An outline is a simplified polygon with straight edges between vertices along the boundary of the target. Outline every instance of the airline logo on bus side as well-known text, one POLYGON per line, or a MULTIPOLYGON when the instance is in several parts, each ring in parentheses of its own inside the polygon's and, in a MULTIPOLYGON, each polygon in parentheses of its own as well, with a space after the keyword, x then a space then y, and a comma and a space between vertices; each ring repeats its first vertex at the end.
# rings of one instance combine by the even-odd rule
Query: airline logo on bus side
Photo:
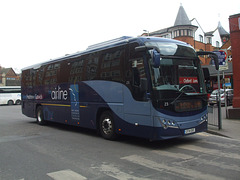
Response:
POLYGON ((66 90, 62 90, 60 86, 56 87, 52 92, 51 90, 51 94, 49 95, 51 95, 51 99, 54 100, 67 100, 68 96, 68 91, 66 90))

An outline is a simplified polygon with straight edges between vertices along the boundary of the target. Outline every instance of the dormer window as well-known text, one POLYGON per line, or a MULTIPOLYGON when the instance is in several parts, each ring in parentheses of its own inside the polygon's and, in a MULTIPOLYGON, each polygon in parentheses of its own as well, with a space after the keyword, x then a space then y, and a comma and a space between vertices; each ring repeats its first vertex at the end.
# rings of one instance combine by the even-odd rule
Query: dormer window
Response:
POLYGON ((207 42, 208 44, 212 44, 212 38, 211 37, 207 37, 207 42))

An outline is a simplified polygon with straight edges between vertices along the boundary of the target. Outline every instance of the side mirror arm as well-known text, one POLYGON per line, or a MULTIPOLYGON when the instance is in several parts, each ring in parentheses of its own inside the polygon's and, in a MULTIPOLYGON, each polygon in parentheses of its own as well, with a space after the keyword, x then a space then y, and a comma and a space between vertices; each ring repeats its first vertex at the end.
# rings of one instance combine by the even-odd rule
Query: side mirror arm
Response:
POLYGON ((216 70, 219 70, 219 64, 218 57, 214 52, 206 51, 200 51, 196 52, 198 56, 201 55, 211 55, 209 56, 213 57, 215 65, 216 70))
POLYGON ((155 49, 158 53, 160 53, 160 49, 156 46, 137 46, 139 47, 135 47, 135 51, 138 52, 143 52, 143 51, 155 49))

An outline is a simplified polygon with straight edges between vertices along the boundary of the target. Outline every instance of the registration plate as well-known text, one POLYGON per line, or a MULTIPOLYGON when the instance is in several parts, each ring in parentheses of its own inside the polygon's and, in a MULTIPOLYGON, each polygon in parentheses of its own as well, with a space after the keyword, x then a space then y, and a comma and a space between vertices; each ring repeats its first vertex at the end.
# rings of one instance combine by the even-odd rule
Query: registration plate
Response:
POLYGON ((184 132, 184 134, 188 134, 193 133, 195 132, 195 128, 190 128, 192 129, 186 129, 184 132))

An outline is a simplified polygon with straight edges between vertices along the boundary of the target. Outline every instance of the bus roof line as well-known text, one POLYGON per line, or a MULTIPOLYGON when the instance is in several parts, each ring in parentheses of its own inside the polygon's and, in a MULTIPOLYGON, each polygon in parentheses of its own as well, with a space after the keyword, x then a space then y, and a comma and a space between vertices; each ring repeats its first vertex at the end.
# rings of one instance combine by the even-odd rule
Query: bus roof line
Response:
MULTIPOLYGON (((64 56, 44 61, 40 63, 25 67, 26 68, 20 69, 23 71, 29 69, 37 69, 44 65, 68 59, 75 58, 88 53, 92 53, 98 50, 103 50, 107 48, 119 46, 131 41, 136 41, 136 40, 144 44, 144 42, 148 41, 149 40, 153 40, 157 38, 155 37, 144 37, 142 36, 140 37, 123 36, 121 37, 106 41, 88 46, 88 47, 86 50, 80 51, 77 52, 72 54, 68 54, 64 56)), ((181 43, 179 42, 181 41, 175 41, 170 39, 166 39, 162 38, 162 41, 165 42, 172 42, 172 41, 181 43)), ((180 42, 182 43, 184 42, 180 42)), ((185 44, 186 46, 186 43, 185 44)))
POLYGON ((22 71, 24 70, 31 69, 37 69, 41 67, 43 65, 56 62, 62 60, 78 57, 87 53, 93 52, 97 50, 101 50, 105 48, 112 47, 117 46, 115 45, 120 45, 127 42, 129 38, 130 39, 134 39, 133 37, 129 36, 122 36, 122 37, 99 43, 88 46, 88 48, 87 49, 83 51, 79 51, 75 53, 71 54, 68 54, 64 56, 46 61, 33 65, 23 68, 22 71))
POLYGON ((117 38, 110 40, 95 44, 88 46, 87 50, 86 48, 87 52, 89 50, 93 50, 102 48, 108 46, 114 45, 120 43, 124 41, 124 43, 127 39, 134 38, 130 36, 123 36, 119 38, 117 38))

